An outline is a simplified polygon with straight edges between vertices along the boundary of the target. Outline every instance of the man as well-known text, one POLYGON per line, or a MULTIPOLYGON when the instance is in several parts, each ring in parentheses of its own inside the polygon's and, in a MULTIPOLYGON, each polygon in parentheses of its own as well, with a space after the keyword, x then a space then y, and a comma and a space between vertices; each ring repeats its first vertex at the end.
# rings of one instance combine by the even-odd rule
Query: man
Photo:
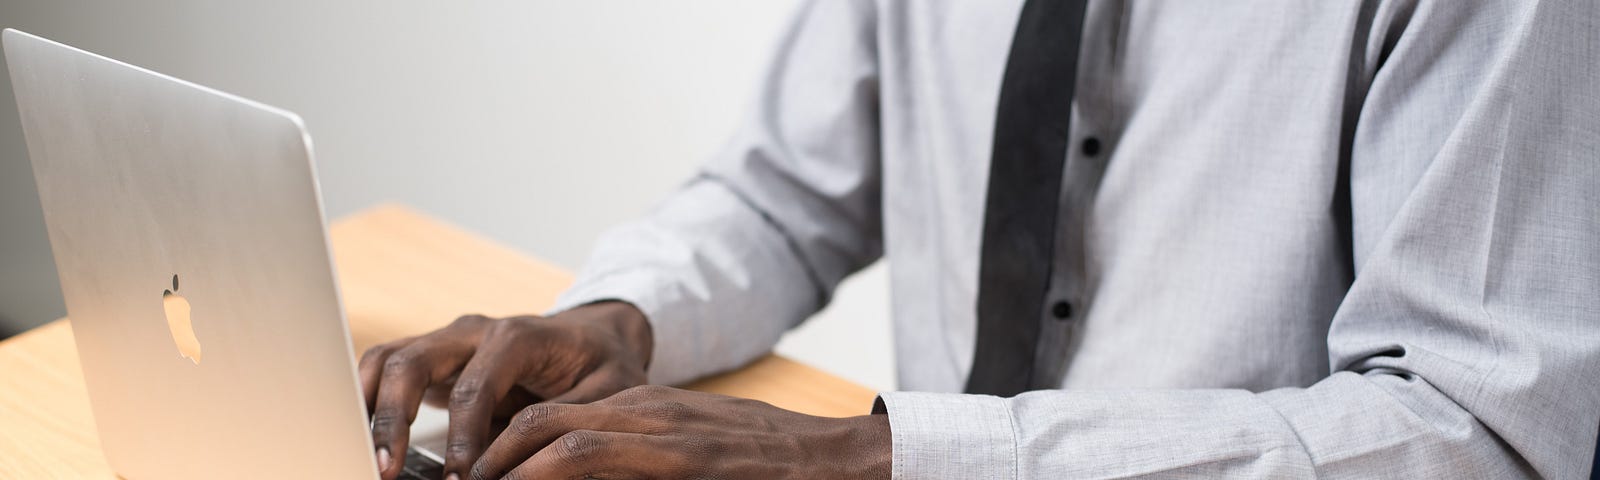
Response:
POLYGON ((606 234, 578 281, 551 316, 496 319, 469 316, 438 332, 374 348, 361 361, 380 464, 390 478, 398 472, 408 424, 424 396, 448 403, 451 417, 446 471, 461 478, 937 478, 1221 477, 1581 478, 1589 469, 1600 412, 1600 144, 1600 8, 1592 1, 1278 1, 1182 2, 884 0, 813 0, 800 11, 741 134, 705 170, 648 217, 606 234), (811 418, 760 403, 637 384, 673 384, 742 365, 824 304, 840 279, 882 257, 890 261, 899 379, 906 392, 882 393, 876 414, 844 419, 811 418), (513 414, 508 429, 491 439, 492 418, 513 414))

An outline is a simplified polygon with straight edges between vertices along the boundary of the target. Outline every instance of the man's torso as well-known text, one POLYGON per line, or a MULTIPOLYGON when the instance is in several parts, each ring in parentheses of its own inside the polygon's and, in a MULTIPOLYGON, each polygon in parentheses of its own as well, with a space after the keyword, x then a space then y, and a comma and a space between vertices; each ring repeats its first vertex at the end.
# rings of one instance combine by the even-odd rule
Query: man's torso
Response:
MULTIPOLYGON (((1258 390, 1314 383, 1328 374, 1326 330, 1353 276, 1341 160, 1368 75, 1367 25, 1356 2, 1261 2, 1090 2, 1084 26, 1069 154, 1064 169, 1053 276, 1043 313, 1036 388, 1231 387, 1258 390), (1055 318, 1059 301, 1071 305, 1068 319, 1055 318)), ((885 252, 890 261, 901 387, 909 390, 960 391, 971 363, 979 254, 995 103, 1020 2, 880 1, 879 35, 885 252)))

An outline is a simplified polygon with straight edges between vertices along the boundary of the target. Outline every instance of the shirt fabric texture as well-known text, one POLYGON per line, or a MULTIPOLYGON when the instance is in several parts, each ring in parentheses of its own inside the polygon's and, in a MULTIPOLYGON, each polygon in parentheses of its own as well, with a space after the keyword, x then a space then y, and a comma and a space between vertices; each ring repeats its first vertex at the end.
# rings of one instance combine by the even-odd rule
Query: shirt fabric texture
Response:
POLYGON ((740 133, 691 181, 647 216, 606 233, 557 310, 603 299, 627 300, 647 314, 657 335, 650 380, 671 384, 738 367, 767 352, 782 334, 822 307, 839 280, 882 257, 888 260, 900 388, 879 397, 892 425, 894 478, 1583 478, 1588 474, 1600 418, 1600 49, 1600 3, 1589 1, 1091 1, 1086 14, 1049 286, 1031 391, 1011 398, 961 394, 974 352, 976 282, 996 101, 1021 0, 809 0, 796 12, 740 133))

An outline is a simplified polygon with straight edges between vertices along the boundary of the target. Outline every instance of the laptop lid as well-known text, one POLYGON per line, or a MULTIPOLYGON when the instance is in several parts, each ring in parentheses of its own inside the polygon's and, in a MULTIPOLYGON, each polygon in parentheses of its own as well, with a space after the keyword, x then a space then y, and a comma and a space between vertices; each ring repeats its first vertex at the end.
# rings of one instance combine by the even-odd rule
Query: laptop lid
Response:
POLYGON ((294 114, 17 31, 4 30, 3 43, 49 235, 101 444, 113 469, 128 479, 314 478, 377 478, 365 412, 330 260, 309 138, 294 114))

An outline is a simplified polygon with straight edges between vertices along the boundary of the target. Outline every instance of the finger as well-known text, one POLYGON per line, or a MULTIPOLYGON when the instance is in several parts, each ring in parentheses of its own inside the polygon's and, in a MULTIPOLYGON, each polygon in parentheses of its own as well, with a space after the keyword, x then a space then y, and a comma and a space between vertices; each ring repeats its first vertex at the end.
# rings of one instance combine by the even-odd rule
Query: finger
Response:
POLYGON ((410 342, 410 338, 383 344, 372 347, 365 351, 358 365, 358 371, 364 394, 367 413, 370 419, 374 409, 381 377, 383 363, 392 352, 410 342))
POLYGON ((697 469, 691 467, 693 462, 707 460, 709 456, 693 455, 687 451, 699 448, 685 444, 681 441, 643 434, 581 430, 567 433, 510 471, 503 479, 568 479, 579 480, 591 478, 690 478, 697 469))
POLYGON ((424 392, 430 384, 444 380, 464 363, 472 350, 470 344, 444 340, 431 336, 421 338, 389 354, 382 364, 382 370, 372 420, 372 433, 383 479, 391 479, 399 475, 404 464, 410 425, 415 419, 424 392))
POLYGON ((448 404, 449 412, 449 422, 444 471, 463 477, 488 443, 492 419, 496 408, 515 385, 520 371, 519 365, 506 354, 510 346, 507 342, 486 340, 466 364, 452 387, 448 404))
POLYGON ((566 433, 578 430, 591 430, 632 433, 645 433, 662 430, 661 420, 633 414, 620 409, 595 405, 581 405, 542 403, 527 407, 517 414, 510 425, 485 450, 472 467, 471 479, 497 479, 566 433))

